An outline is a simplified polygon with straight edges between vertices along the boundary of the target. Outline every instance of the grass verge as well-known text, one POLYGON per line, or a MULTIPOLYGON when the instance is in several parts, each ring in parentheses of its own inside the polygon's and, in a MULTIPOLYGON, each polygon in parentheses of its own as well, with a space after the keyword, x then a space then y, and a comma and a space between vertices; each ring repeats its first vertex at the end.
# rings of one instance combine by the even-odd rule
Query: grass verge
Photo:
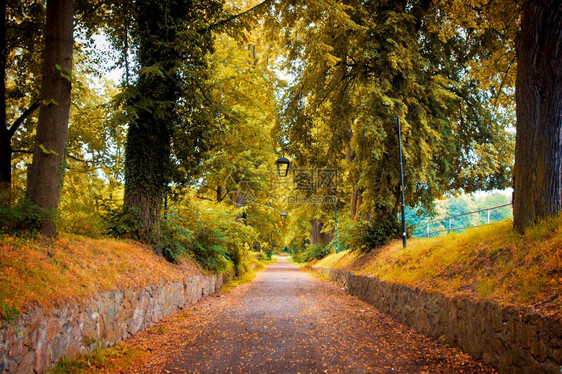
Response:
POLYGON ((105 372, 121 372, 127 369, 136 361, 142 358, 147 353, 142 351, 128 348, 121 345, 115 345, 115 346, 103 349, 97 347, 92 354, 86 355, 82 355, 75 359, 64 359, 48 371, 48 374, 81 374, 105 372))
POLYGON ((164 281, 179 280, 197 272, 196 266, 187 262, 181 265, 174 265, 167 262, 161 257, 154 254, 149 247, 127 241, 90 239, 73 236, 64 235, 56 239, 4 236, 0 238, 0 321, 10 321, 28 308, 40 305, 47 309, 71 298, 86 298, 98 292, 120 288, 143 287, 148 284, 156 284, 164 281))
POLYGON ((533 306, 549 314, 562 314, 562 217, 555 217, 541 222, 528 230, 523 235, 512 230, 512 221, 507 221, 457 234, 451 234, 437 238, 409 240, 407 248, 403 249, 401 241, 395 241, 386 246, 365 254, 349 251, 332 254, 319 261, 313 262, 312 266, 337 268, 351 270, 358 274, 372 276, 387 281, 400 283, 449 294, 468 294, 476 298, 492 300, 501 303, 528 307, 533 306))
POLYGON ((241 275, 230 280, 223 285, 221 292, 225 294, 229 293, 233 288, 251 281, 255 278, 258 272, 263 269, 266 265, 277 262, 277 256, 273 256, 271 260, 263 259, 259 259, 259 254, 255 253, 250 253, 249 257, 248 264, 246 264, 247 271, 242 274, 241 275))

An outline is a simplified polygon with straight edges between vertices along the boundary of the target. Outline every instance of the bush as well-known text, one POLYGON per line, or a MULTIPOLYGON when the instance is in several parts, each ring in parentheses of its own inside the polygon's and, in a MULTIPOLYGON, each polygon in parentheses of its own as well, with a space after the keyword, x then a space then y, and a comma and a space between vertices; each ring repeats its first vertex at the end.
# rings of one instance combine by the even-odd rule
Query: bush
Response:
POLYGON ((108 235, 119 238, 128 239, 140 239, 137 234, 143 227, 138 210, 130 207, 122 207, 115 209, 109 209, 107 214, 103 217, 106 225, 106 231, 108 235))
POLYGON ((352 240, 353 247, 363 252, 369 252, 376 248, 387 244, 389 240, 400 238, 402 231, 400 224, 397 220, 385 220, 381 221, 371 220, 370 221, 356 225, 352 240))
POLYGON ((17 203, 12 205, 7 199, 3 199, 0 203, 0 231, 4 233, 25 232, 29 232, 34 233, 39 230, 42 222, 46 221, 53 220, 55 215, 51 212, 45 210, 35 205, 29 200, 26 198, 22 198, 17 203))
POLYGON ((187 249, 191 236, 190 232, 182 227, 181 224, 181 219, 173 215, 168 214, 162 219, 160 235, 157 241, 156 250, 168 261, 176 264, 180 262, 180 258, 187 255, 187 249), (177 219, 180 223, 175 223, 177 219))
POLYGON ((70 204, 66 210, 60 210, 59 221, 61 230, 68 233, 86 236, 92 238, 99 238, 106 232, 106 223, 101 215, 91 206, 86 206, 78 203, 76 204, 70 204))
POLYGON ((191 241, 189 242, 188 249, 196 261, 200 264, 207 270, 216 272, 226 271, 230 257, 225 247, 224 237, 221 235, 220 231, 214 228, 203 225, 201 225, 193 234, 191 241))
POLYGON ((293 251, 292 256, 293 260, 300 263, 304 263, 312 261, 316 259, 320 259, 328 255, 331 251, 330 247, 318 244, 313 245, 309 245, 302 250, 297 251, 293 251))

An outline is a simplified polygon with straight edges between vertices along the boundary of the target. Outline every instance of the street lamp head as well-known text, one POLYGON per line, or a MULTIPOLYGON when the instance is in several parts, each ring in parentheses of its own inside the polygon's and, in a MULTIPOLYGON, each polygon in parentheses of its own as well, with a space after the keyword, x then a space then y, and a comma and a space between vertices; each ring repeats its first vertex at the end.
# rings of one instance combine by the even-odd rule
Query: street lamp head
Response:
POLYGON ((288 174, 290 165, 290 161, 287 158, 283 157, 279 157, 275 162, 277 169, 277 170, 279 177, 286 177, 288 174))
POLYGON ((287 213, 283 212, 281 212, 280 215, 282 220, 286 220, 287 216, 287 213))

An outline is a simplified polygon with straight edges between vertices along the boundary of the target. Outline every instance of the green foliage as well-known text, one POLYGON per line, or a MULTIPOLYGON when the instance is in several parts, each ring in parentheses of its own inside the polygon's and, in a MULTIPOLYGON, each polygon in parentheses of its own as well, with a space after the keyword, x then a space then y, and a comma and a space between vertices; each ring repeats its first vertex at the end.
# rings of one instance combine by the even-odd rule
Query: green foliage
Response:
POLYGON ((250 245, 256 241, 256 231, 250 226, 245 225, 243 221, 238 219, 240 211, 231 206, 224 204, 219 204, 205 200, 199 200, 191 190, 184 190, 176 195, 177 199, 170 202, 171 206, 162 220, 160 234, 156 241, 156 250, 171 262, 178 262, 184 256, 194 259, 206 270, 214 272, 221 272, 234 271, 236 276, 240 275, 249 270, 248 259, 250 245))
MULTIPOLYGON (((447 192, 472 191, 507 187, 511 182, 511 168, 513 156, 513 136, 507 130, 513 123, 510 109, 493 107, 494 97, 510 90, 497 92, 479 84, 481 78, 470 76, 472 58, 485 50, 459 27, 449 27, 446 36, 438 30, 442 21, 452 22, 438 2, 413 1, 409 2, 397 1, 371 2, 330 0, 321 2, 309 1, 288 1, 276 7, 279 13, 270 19, 272 27, 280 32, 289 51, 286 66, 293 76, 285 92, 283 114, 278 126, 279 144, 289 142, 289 152, 301 166, 323 166, 338 167, 346 181, 341 190, 346 192, 361 191, 360 215, 379 215, 396 216, 399 207, 400 183, 396 118, 401 117, 405 180, 406 204, 428 207, 447 192)), ((490 52, 504 49, 500 41, 487 45, 490 52)), ((489 71, 490 79, 502 80, 500 71, 489 71)))
MULTIPOLYGON (((19 317, 20 315, 19 311, 15 308, 14 307, 7 304, 3 301, 0 301, 0 321, 4 321, 9 325, 11 325, 15 319, 19 317)), ((0 327, 2 327, 2 324, 0 324, 0 327)))
POLYGON ((181 257, 187 255, 186 246, 192 235, 178 223, 174 222, 177 220, 182 220, 175 216, 167 214, 162 221, 161 226, 161 231, 157 246, 156 247, 157 252, 161 253, 164 258, 173 263, 178 263, 181 257))
POLYGON ((326 256, 332 251, 330 247, 318 244, 313 245, 309 245, 304 248, 300 250, 294 251, 292 253, 292 258, 295 262, 304 263, 312 261, 316 259, 321 259, 326 256))
POLYGON ((35 233, 40 227, 42 222, 51 221, 56 217, 54 213, 43 209, 35 205, 28 198, 23 198, 14 204, 10 204, 8 199, 1 199, 0 208, 0 232, 10 234, 17 232, 26 232, 35 233))
POLYGON ((123 207, 115 209, 110 209, 104 217, 106 224, 106 231, 111 236, 119 238, 129 238, 138 239, 135 235, 142 227, 142 222, 138 211, 139 210, 133 207, 123 207))
POLYGON ((259 259, 271 260, 273 253, 273 249, 271 248, 264 248, 266 249, 261 249, 259 255, 259 259))
POLYGON ((362 252, 369 252, 388 243, 392 239, 396 239, 401 237, 401 223, 397 220, 383 220, 381 221, 371 220, 367 222, 357 224, 352 237, 352 246, 362 252))
POLYGON ((215 272, 220 272, 226 270, 230 259, 229 254, 225 246, 225 238, 218 229, 201 225, 193 234, 193 238, 188 247, 189 251, 197 261, 200 264, 207 270, 215 272))

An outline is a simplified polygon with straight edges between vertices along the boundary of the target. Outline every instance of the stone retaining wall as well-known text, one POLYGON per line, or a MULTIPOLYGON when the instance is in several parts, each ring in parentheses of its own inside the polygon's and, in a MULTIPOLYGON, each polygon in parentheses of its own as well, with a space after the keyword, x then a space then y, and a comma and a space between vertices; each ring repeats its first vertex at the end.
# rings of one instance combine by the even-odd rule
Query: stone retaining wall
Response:
POLYGON ((442 294, 429 292, 403 285, 382 281, 371 277, 354 275, 351 271, 323 268, 314 268, 315 271, 323 273, 347 290, 352 295, 356 296, 422 333, 447 344, 461 349, 475 358, 497 368, 500 373, 543 373, 562 374, 562 322, 560 318, 546 317, 531 311, 522 311, 512 307, 504 307, 485 301, 480 301, 458 296, 448 297, 442 294))
POLYGON ((220 289, 224 281, 223 275, 196 275, 187 277, 183 282, 172 282, 140 288, 106 292, 86 301, 78 303, 69 303, 48 313, 39 308, 25 314, 11 323, 10 327, 0 329, 0 373, 39 373, 43 372, 63 357, 75 358, 78 354, 91 352, 96 346, 108 346, 128 337, 161 319, 199 300, 203 296, 212 294, 220 289))

